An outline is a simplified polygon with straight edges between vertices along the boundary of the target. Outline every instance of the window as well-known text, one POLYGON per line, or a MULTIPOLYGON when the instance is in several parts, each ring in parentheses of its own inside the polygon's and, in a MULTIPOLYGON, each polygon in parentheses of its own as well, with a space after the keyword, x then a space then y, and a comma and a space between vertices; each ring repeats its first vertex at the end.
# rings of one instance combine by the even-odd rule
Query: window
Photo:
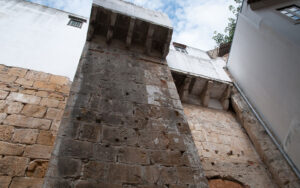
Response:
POLYGON ((81 28, 82 26, 82 22, 80 21, 71 19, 68 24, 69 25, 74 27, 81 28))
POLYGON ((290 6, 278 9, 279 12, 286 17, 292 21, 297 24, 298 23, 300 23, 300 7, 299 7, 295 5, 292 5, 290 6))
POLYGON ((173 45, 176 51, 183 53, 188 54, 187 49, 186 51, 186 46, 178 43, 175 43, 174 41, 173 45))
POLYGON ((70 21, 69 20, 68 25, 79 28, 81 28, 83 24, 83 22, 86 22, 86 20, 84 20, 84 19, 69 15, 70 21))

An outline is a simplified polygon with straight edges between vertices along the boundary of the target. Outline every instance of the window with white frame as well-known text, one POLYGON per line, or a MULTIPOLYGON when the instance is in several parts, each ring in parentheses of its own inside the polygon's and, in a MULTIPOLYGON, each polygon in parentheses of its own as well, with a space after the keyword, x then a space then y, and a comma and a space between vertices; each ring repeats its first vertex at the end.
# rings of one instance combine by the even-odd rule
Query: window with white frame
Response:
POLYGON ((283 15, 288 18, 295 23, 300 23, 300 7, 295 5, 290 5, 292 6, 284 7, 277 10, 283 15))

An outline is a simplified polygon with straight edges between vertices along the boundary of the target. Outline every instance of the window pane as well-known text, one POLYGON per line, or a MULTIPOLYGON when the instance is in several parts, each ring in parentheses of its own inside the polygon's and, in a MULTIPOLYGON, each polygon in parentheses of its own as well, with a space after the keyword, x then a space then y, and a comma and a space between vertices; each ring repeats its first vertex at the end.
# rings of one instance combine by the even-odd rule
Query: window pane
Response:
POLYGON ((293 14, 289 13, 287 14, 286 15, 290 17, 295 16, 293 14))
POLYGON ((280 12, 283 14, 287 14, 288 12, 284 10, 280 12))
POLYGON ((293 12, 294 12, 298 10, 300 10, 296 7, 292 7, 288 9, 293 12))
POLYGON ((300 10, 299 10, 294 13, 300 16, 300 10))
POLYGON ((300 20, 300 18, 298 16, 297 16, 290 17, 294 20, 300 20))

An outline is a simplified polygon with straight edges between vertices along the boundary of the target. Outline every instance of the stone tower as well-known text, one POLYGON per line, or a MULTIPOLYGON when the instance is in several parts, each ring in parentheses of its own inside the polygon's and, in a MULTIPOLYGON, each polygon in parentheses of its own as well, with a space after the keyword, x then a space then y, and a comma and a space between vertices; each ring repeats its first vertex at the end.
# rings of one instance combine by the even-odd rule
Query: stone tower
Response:
POLYGON ((138 187, 142 188, 161 187, 181 188, 207 187, 207 181, 204 175, 199 158, 178 94, 165 58, 168 53, 172 34, 172 26, 167 16, 161 13, 152 11, 118 0, 96 0, 93 5, 87 39, 71 90, 70 95, 61 125, 58 134, 43 188, 54 187, 91 188, 138 187))

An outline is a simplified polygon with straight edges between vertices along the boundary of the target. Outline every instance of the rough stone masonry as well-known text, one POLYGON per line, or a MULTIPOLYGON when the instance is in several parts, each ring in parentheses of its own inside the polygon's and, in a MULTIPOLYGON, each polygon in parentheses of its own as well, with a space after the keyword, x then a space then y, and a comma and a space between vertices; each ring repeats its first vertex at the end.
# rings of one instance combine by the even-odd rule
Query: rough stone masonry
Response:
MULTIPOLYGON (((154 24, 142 19, 129 17, 125 14, 111 12, 100 4, 93 6, 88 38, 78 68, 72 87, 50 162, 43 188, 53 187, 98 188, 136 187, 145 188, 156 188, 163 187, 178 188, 207 187, 207 181, 203 172, 198 154, 169 69, 164 60, 169 48, 172 30, 164 26, 154 24)), ((130 4, 132 9, 137 8, 130 4)))

